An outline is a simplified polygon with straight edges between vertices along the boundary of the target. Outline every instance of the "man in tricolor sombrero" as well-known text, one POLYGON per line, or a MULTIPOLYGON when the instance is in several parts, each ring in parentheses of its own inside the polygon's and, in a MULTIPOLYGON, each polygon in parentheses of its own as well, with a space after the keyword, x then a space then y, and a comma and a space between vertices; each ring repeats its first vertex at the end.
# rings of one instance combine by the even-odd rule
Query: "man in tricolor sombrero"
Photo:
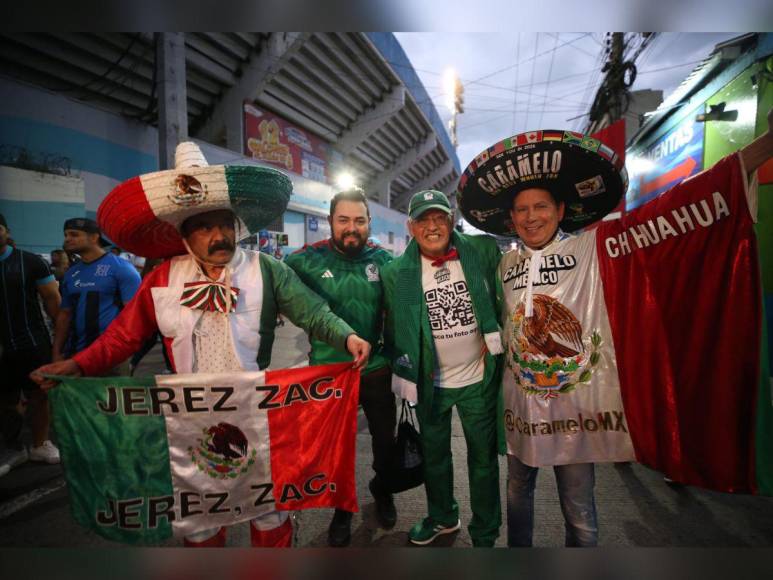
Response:
POLYGON ((769 131, 747 147, 618 220, 603 221, 579 234, 570 233, 598 222, 618 204, 627 187, 624 165, 612 151, 591 137, 565 131, 538 131, 510 138, 483 153, 466 169, 459 186, 459 206, 469 223, 493 234, 517 236, 514 249, 501 258, 499 272, 505 352, 503 421, 508 453, 508 546, 532 545, 534 489, 538 468, 553 465, 565 524, 567 546, 595 546, 598 535, 594 490, 594 463, 636 460, 661 471, 674 481, 730 492, 773 494, 770 390, 761 370, 761 287, 754 224, 757 194, 748 177, 773 153, 773 139, 769 131))
MULTIPOLYGON (((41 367, 33 376, 46 387, 54 386, 41 375, 100 375, 133 354, 158 329, 177 373, 211 373, 261 370, 269 365, 278 312, 284 315, 315 338, 354 355, 354 367, 361 367, 369 360, 370 344, 356 335, 350 326, 333 314, 323 300, 306 288, 290 268, 269 255, 238 248, 237 240, 263 228, 285 211, 293 185, 283 173, 269 168, 250 166, 209 166, 196 144, 188 142, 177 145, 175 169, 135 177, 117 186, 100 205, 97 218, 102 229, 121 249, 148 258, 169 258, 146 277, 136 295, 98 340, 73 358, 41 367)), ((273 511, 251 521, 251 538, 253 546, 282 547, 291 545, 292 527, 287 512, 273 511)), ((225 528, 200 531, 184 539, 187 547, 224 546, 225 528)))

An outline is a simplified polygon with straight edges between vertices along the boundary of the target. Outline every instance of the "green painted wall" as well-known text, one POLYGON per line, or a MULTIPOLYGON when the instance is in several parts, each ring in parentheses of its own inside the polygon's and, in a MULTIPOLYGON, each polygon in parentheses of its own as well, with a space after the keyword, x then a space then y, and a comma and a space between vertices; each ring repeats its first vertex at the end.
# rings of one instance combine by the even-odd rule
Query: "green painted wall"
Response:
MULTIPOLYGON (((767 112, 773 105, 773 75, 766 71, 766 60, 754 64, 706 101, 706 113, 709 109, 709 105, 726 102, 725 111, 738 110, 739 115, 737 121, 711 121, 706 123, 704 151, 704 168, 711 166, 723 157, 741 148, 767 129, 767 112), (751 79, 754 74, 758 80, 758 86, 753 88, 751 79)), ((773 184, 759 187, 759 200, 758 223, 756 227, 759 245, 764 294, 769 298, 773 293, 773 184)))

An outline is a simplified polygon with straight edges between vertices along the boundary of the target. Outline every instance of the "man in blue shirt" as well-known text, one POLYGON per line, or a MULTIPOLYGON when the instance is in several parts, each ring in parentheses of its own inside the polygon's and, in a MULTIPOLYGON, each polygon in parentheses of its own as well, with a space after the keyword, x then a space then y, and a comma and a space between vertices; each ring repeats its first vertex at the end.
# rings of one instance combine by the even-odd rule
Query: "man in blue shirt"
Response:
POLYGON ((136 292, 142 280, 135 268, 127 261, 103 249, 101 233, 95 221, 87 218, 73 218, 64 222, 64 250, 77 254, 82 258, 67 270, 61 284, 62 303, 56 324, 53 352, 53 361, 62 360, 89 346, 107 327, 136 292))
POLYGON ((29 459, 49 463, 59 463, 59 452, 48 438, 49 422, 48 398, 28 376, 33 369, 51 361, 51 341, 39 303, 39 297, 47 313, 52 319, 57 316, 60 298, 56 281, 47 264, 36 254, 15 249, 9 242, 10 231, 4 217, 0 214, 0 378, 0 428, 6 448, 0 456, 0 477, 29 459), (27 403, 33 442, 29 452, 22 441, 24 399, 27 403))

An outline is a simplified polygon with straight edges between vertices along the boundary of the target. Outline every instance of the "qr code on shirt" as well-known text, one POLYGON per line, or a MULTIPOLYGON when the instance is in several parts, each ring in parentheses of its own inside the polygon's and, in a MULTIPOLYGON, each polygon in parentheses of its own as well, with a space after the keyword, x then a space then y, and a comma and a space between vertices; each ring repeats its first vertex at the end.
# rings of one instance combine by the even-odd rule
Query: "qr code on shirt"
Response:
POLYGON ((436 288, 425 292, 425 300, 427 305, 430 324, 433 331, 449 329, 476 324, 469 291, 465 281, 459 281, 451 285, 436 288))

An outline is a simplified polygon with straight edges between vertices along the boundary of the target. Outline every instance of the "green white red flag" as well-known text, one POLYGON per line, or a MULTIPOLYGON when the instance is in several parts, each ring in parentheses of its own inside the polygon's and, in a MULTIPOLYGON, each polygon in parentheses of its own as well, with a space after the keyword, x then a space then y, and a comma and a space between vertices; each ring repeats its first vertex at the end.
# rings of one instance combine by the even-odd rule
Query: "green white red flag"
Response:
POLYGON ((75 520, 109 539, 134 544, 156 543, 170 537, 245 521, 272 510, 295 510, 331 506, 353 512, 358 511, 354 479, 355 441, 359 383, 359 373, 348 363, 274 371, 175 375, 140 378, 117 377, 66 379, 50 394, 58 440, 75 520))

